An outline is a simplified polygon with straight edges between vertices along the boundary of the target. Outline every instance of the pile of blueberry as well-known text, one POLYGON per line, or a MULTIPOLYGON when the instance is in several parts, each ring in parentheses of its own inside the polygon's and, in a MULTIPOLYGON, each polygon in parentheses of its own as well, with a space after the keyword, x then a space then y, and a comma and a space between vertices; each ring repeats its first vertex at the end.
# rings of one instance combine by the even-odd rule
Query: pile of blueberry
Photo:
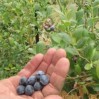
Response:
POLYGON ((46 75, 45 74, 43 71, 39 71, 37 72, 36 73, 36 74, 29 77, 30 78, 23 77, 20 79, 19 84, 16 90, 19 95, 23 95, 23 94, 31 96, 35 91, 43 90, 41 89, 45 87, 43 86, 46 86, 49 82, 49 77, 46 75))

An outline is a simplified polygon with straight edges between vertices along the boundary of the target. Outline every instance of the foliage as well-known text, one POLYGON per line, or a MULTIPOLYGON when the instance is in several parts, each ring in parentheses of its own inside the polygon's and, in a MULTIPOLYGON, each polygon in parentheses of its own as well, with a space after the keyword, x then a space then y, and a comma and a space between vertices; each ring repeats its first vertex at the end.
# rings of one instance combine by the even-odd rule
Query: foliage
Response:
MULTIPOLYGON (((52 42, 52 47, 60 48, 60 47, 65 49, 70 60, 71 64, 71 68, 68 76, 66 82, 66 88, 64 87, 66 91, 70 91, 71 90, 71 86, 72 84, 72 88, 77 91, 78 90, 80 95, 87 93, 87 94, 92 93, 98 93, 99 91, 99 90, 97 90, 99 87, 99 42, 99 24, 97 28, 96 24, 97 26, 99 19, 99 1, 97 0, 86 0, 86 2, 83 0, 75 0, 73 4, 68 1, 68 5, 66 6, 64 6, 60 3, 62 2, 58 2, 60 6, 60 9, 55 9, 56 12, 59 13, 61 21, 57 24, 57 29, 59 30, 55 30, 58 32, 55 32, 50 35, 52 42), (97 88, 95 87, 96 85, 97 87, 97 88), (82 93, 80 93, 81 90, 82 93), (82 91, 81 89, 82 87, 82 91), (91 88, 91 92, 90 90, 91 88)), ((57 0, 59 1, 61 0, 57 0)))
POLYGON ((69 75, 67 76, 64 88, 67 92, 71 93, 75 92, 75 91, 79 93, 79 95, 83 95, 91 93, 94 94, 98 94, 99 90, 99 0, 32 0, 18 0, 12 1, 14 0, 3 0, 0 4, 0 67, 1 65, 0 70, 1 78, 9 77, 10 76, 15 74, 21 69, 32 56, 40 52, 45 53, 46 51, 49 47, 60 48, 64 48, 66 51, 71 64, 69 75), (54 23, 55 23, 55 30, 56 31, 48 32, 44 30, 42 25, 45 19, 50 18, 48 17, 52 18, 54 23), (35 37, 37 33, 39 33, 42 39, 42 35, 47 35, 46 37, 51 40, 51 44, 50 44, 46 46, 44 42, 42 41, 41 41, 36 44, 35 43, 35 37), (36 25, 38 27, 38 31, 34 30, 36 25), (35 17, 35 12, 36 10, 37 17, 35 17), (53 19, 57 19, 58 16, 59 21, 53 19))
MULTIPOLYGON (((43 0, 43 2, 34 1, 34 2, 26 0, 14 0, 16 1, 10 0, 3 0, 1 1, 0 2, 0 67, 1 65, 0 72, 0 78, 8 77, 14 74, 19 71, 22 67, 22 66, 26 64, 26 63, 30 58, 30 57, 36 53, 36 51, 32 49, 35 45, 35 36, 38 32, 41 36, 42 27, 42 23, 45 18, 49 16, 51 12, 51 8, 49 4, 47 4, 46 0, 43 0), (37 32, 35 29, 36 25, 39 28, 37 32), (35 14, 38 14, 37 15, 37 19, 36 19, 35 14), (36 13, 34 12, 36 11, 36 13)), ((38 53, 38 48, 37 51, 38 53)))

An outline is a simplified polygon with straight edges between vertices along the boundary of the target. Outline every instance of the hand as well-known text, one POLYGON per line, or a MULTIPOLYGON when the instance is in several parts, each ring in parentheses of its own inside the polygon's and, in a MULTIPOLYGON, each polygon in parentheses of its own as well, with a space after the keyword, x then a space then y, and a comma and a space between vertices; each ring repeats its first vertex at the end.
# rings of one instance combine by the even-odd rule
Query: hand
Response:
POLYGON ((66 54, 64 50, 62 49, 55 50, 54 48, 50 48, 45 55, 41 54, 38 54, 29 61, 26 65, 17 75, 4 80, 1 80, 0 83, 0 99, 61 99, 63 98, 59 96, 59 94, 64 84, 65 79, 67 74, 69 70, 69 61, 66 57, 66 54), (36 92, 31 96, 21 95, 17 95, 16 90, 17 85, 18 87, 19 79, 23 76, 24 76, 28 77, 32 75, 33 73, 37 71, 37 70, 41 70, 45 72, 50 76, 50 83, 46 86, 44 87, 42 91, 38 91, 36 92))

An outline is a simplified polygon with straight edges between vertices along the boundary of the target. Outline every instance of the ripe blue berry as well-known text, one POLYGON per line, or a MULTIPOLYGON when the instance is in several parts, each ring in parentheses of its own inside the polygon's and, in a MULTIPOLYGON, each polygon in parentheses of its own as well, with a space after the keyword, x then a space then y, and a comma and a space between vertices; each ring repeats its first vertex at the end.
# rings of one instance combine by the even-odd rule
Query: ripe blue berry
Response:
POLYGON ((33 94, 34 93, 34 89, 32 85, 27 85, 25 89, 25 94, 29 96, 33 94))
POLYGON ((43 85, 47 85, 49 82, 49 77, 46 75, 41 75, 40 78, 40 83, 43 85))
POLYGON ((19 82, 20 85, 26 85, 27 79, 26 77, 22 77, 19 82))
POLYGON ((49 77, 46 75, 45 74, 43 71, 40 71, 36 72, 36 74, 31 76, 27 79, 26 77, 22 77, 19 82, 19 86, 17 88, 17 90, 16 90, 19 95, 23 95, 24 94, 30 96, 35 92, 33 91, 37 91, 42 90, 43 87, 49 83, 49 77))
POLYGON ((37 71, 36 76, 36 80, 39 81, 40 81, 40 76, 46 74, 42 71, 37 71))
POLYGON ((17 88, 17 92, 19 95, 23 95, 25 91, 25 87, 23 85, 19 85, 17 88))
POLYGON ((50 28, 50 31, 54 31, 55 27, 53 24, 50 28))
POLYGON ((34 84, 36 80, 36 76, 30 76, 28 80, 27 79, 27 84, 32 85, 34 84))
POLYGON ((34 86, 34 90, 37 91, 41 90, 42 89, 42 85, 38 82, 35 82, 34 86))
POLYGON ((37 71, 36 75, 43 75, 46 74, 42 71, 37 71))
POLYGON ((36 75, 36 81, 40 81, 40 75, 36 75))

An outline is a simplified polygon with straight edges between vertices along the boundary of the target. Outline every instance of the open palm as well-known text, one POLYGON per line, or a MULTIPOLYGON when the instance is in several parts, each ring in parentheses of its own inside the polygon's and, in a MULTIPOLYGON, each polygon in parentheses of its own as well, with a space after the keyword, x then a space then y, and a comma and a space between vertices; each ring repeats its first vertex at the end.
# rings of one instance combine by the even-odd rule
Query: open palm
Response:
POLYGON ((64 84, 65 79, 67 74, 69 70, 69 61, 66 57, 66 54, 64 50, 63 49, 59 49, 57 50, 53 48, 50 48, 45 55, 42 54, 38 54, 31 59, 26 65, 17 75, 4 80, 1 80, 0 83, 0 99, 62 99, 59 95, 60 92, 64 84), (17 95, 16 90, 17 85, 18 87, 19 79, 23 76, 29 77, 30 76, 35 72, 39 70, 41 70, 45 72, 50 78, 50 83, 46 86, 44 87, 42 91, 37 91, 31 96, 21 95, 17 95))

